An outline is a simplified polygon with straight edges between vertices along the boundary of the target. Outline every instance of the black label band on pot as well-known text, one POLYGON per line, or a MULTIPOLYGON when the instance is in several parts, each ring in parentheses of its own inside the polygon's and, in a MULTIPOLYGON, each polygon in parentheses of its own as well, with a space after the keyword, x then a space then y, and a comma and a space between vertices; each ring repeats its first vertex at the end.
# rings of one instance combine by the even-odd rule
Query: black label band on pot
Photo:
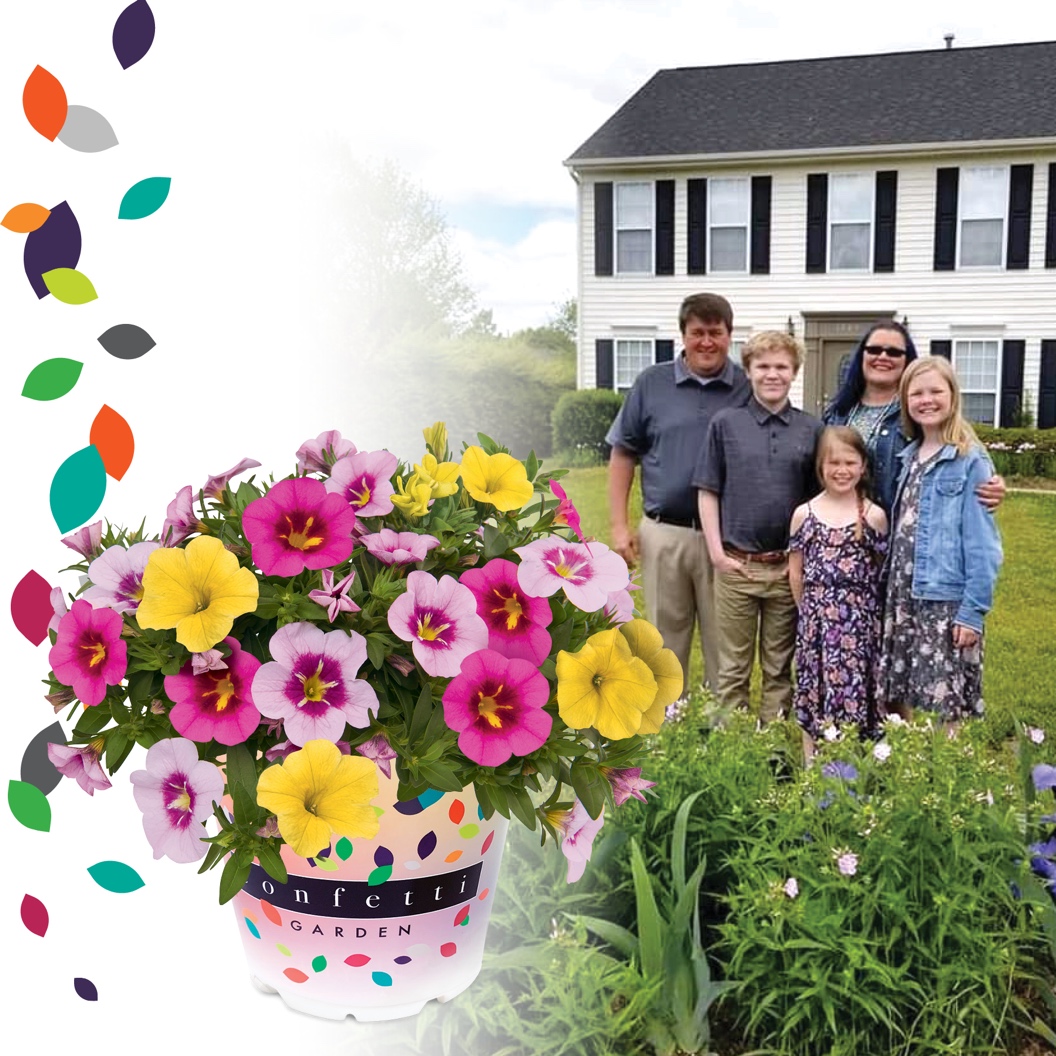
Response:
POLYGON ((322 877, 291 876, 289 883, 281 884, 273 879, 256 863, 252 864, 249 878, 243 889, 250 896, 267 901, 275 907, 318 916, 348 918, 384 918, 416 915, 456 906, 476 895, 483 863, 479 862, 469 867, 444 874, 387 881, 379 885, 322 877))

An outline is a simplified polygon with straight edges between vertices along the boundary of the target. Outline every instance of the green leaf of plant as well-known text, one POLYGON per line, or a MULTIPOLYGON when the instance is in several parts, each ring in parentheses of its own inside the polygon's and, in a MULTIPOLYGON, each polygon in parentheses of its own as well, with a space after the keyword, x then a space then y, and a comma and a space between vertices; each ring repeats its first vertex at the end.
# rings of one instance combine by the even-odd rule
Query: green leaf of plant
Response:
POLYGON ((53 400, 63 396, 73 389, 79 378, 84 363, 72 359, 57 357, 40 362, 28 375, 23 385, 22 396, 39 401, 53 400))
POLYGON ((97 884, 106 890, 116 893, 128 893, 146 885, 136 870, 124 863, 106 859, 86 868, 97 884))
POLYGON ((570 771, 570 783, 589 815, 593 818, 597 817, 605 803, 608 780, 599 772, 596 762, 584 759, 577 759, 572 765, 570 771))
POLYGON ((627 929, 613 922, 588 915, 578 915, 575 919, 579 920, 591 931, 619 952, 623 957, 630 959, 637 954, 638 946, 638 941, 635 935, 627 929))
POLYGON ((270 841, 264 841, 257 848, 257 858, 262 868, 277 882, 285 884, 288 880, 288 874, 278 846, 270 841))
POLYGON ((251 861, 240 852, 235 852, 226 862, 221 876, 219 894, 219 901, 221 905, 231 900, 244 886, 250 874, 251 861))
POLYGON ((659 913, 648 872, 637 839, 631 839, 632 868, 637 910, 637 925, 643 975, 648 979, 656 978, 662 971, 663 965, 664 923, 659 913))
POLYGON ((432 694, 431 687, 427 684, 423 688, 417 700, 411 720, 408 735, 410 743, 414 746, 421 740, 427 728, 432 712, 432 694))
POLYGON ((226 769, 228 791, 232 795, 234 819, 237 825, 255 821, 262 812, 257 803, 257 774, 255 762, 245 743, 228 748, 227 752, 226 769))
POLYGON ((171 185, 171 177, 150 177, 137 182, 125 192, 119 207, 118 219, 140 219, 150 215, 158 210, 166 199, 171 185))
POLYGON ((77 722, 72 735, 72 740, 89 740, 108 725, 111 719, 109 709, 101 706, 84 708, 77 722))
POLYGON ((517 818, 530 830, 534 831, 538 820, 535 809, 530 797, 525 789, 515 786, 509 786, 506 790, 510 809, 517 818))
POLYGON ((98 295, 90 280, 83 273, 71 268, 56 268, 42 274, 41 278, 48 290, 60 302, 70 304, 84 304, 96 299, 98 295))
POLYGON ((540 464, 533 449, 529 453, 526 463, 526 471, 529 482, 533 482, 538 472, 540 464))
POLYGON ((130 748, 130 742, 125 732, 119 728, 114 728, 108 735, 106 740, 105 757, 106 766, 111 775, 115 772, 130 748))
POLYGON ((485 524, 483 533, 484 555, 487 560, 499 557, 506 553, 509 544, 504 534, 494 525, 485 524))
POLYGON ((8 803, 14 817, 25 827, 46 832, 50 830, 51 818, 50 805, 45 795, 34 785, 17 780, 10 780, 8 787, 8 803))

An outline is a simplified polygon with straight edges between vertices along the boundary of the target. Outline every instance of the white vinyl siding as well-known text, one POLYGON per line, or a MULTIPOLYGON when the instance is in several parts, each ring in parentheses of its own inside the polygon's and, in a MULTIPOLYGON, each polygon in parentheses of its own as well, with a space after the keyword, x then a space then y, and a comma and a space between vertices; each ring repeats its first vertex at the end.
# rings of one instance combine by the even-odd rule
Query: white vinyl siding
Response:
POLYGON ((627 393, 640 373, 654 362, 654 342, 650 339, 621 339, 615 339, 615 367, 614 372, 615 388, 617 392, 627 393))
POLYGON ((960 267, 1000 267, 1004 264, 1005 224, 1009 190, 1008 186, 1009 170, 1006 166, 989 167, 965 167, 960 170, 958 195, 959 223, 958 251, 960 267))
POLYGON ((616 268, 617 274, 638 273, 651 273, 653 269, 652 255, 654 214, 654 185, 650 182, 616 183, 615 188, 614 221, 615 225, 616 268))
POLYGON ((953 363, 961 389, 964 416, 972 422, 990 425, 996 424, 1000 368, 1000 341, 996 339, 973 339, 969 340, 955 340, 953 344, 953 363))
POLYGON ((734 272, 745 273, 748 269, 748 242, 750 215, 750 180, 746 178, 714 178, 709 181, 708 196, 708 232, 709 270, 713 272, 734 272))
POLYGON ((874 211, 875 173, 838 173, 830 175, 828 209, 829 233, 829 259, 828 266, 830 271, 868 271, 871 266, 873 235, 872 231, 874 211))

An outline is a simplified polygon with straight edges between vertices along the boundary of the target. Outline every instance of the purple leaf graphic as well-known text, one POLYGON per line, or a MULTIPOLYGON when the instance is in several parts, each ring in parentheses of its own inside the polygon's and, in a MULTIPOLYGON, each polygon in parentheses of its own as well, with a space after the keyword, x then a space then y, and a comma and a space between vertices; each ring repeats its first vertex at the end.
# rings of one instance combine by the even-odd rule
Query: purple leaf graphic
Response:
POLYGON ((112 39, 114 52, 123 69, 127 69, 144 57, 152 45, 155 34, 155 22, 153 13, 146 0, 136 0, 122 11, 115 24, 112 39))
POLYGON ((81 250, 81 235, 78 222, 67 202, 63 201, 52 209, 48 219, 38 228, 27 235, 24 252, 24 266, 27 277, 38 298, 46 297, 49 292, 42 278, 43 273, 59 268, 76 268, 81 250))
POLYGON ((95 985, 91 980, 81 977, 74 978, 74 985, 75 991, 79 997, 86 1001, 94 1001, 98 1000, 98 991, 95 985))

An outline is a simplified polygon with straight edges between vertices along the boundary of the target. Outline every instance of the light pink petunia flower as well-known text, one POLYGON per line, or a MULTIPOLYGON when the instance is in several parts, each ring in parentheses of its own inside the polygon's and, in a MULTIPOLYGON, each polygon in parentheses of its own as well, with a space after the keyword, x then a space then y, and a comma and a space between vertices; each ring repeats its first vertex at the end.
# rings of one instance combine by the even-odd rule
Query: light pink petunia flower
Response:
POLYGON ((77 599, 59 624, 56 641, 49 653, 49 662, 57 680, 72 688, 77 697, 88 706, 98 705, 104 698, 107 686, 119 684, 125 676, 127 665, 127 647, 121 636, 123 622, 119 613, 107 608, 94 608, 87 600, 77 599))
POLYGON ((562 835, 561 850, 568 861, 567 883, 577 882, 585 872, 586 863, 591 857, 593 840, 602 827, 604 820, 604 809, 599 814, 597 819, 591 819, 583 804, 577 798, 571 811, 564 812, 560 824, 562 835))
POLYGON ((796 877, 788 877, 782 887, 782 890, 788 898, 795 899, 799 893, 799 886, 796 877))
POLYGON ((522 659, 510 659, 491 649, 483 649, 462 660, 460 673, 451 680, 443 694, 444 717, 448 727, 459 733, 458 746, 465 755, 482 766, 498 766, 513 756, 525 756, 542 746, 551 732, 553 718, 543 709, 549 699, 551 686, 534 664, 522 659))
POLYGON ((335 584, 333 570, 326 569, 321 571, 322 589, 316 589, 309 592, 309 598, 327 610, 329 622, 333 623, 340 612, 348 612, 352 613, 360 611, 360 606, 348 596, 348 591, 355 577, 354 570, 335 584))
POLYGON ((361 541, 371 555, 386 564, 408 564, 422 561, 430 550, 439 545, 440 541, 432 535, 407 531, 399 532, 383 527, 379 532, 362 536, 361 541))
POLYGON ((248 469, 258 467, 262 464, 254 459, 244 458, 235 466, 220 474, 209 477, 201 489, 205 497, 221 500, 231 478, 239 475, 248 469))
POLYGON ((195 743, 182 738, 171 738, 156 742, 146 753, 145 769, 134 771, 130 776, 137 805, 143 813, 143 827, 156 859, 166 856, 179 864, 200 860, 206 853, 204 822, 213 813, 213 805, 221 800, 224 790, 224 779, 220 769, 210 762, 199 760, 195 743))
POLYGON ((327 493, 323 483, 312 478, 303 477, 278 481, 266 495, 249 503, 243 513, 243 530, 252 547, 252 559, 264 575, 292 577, 307 568, 316 570, 340 565, 353 551, 352 529, 356 522, 355 513, 340 495, 327 493))
POLYGON ((595 612, 606 606, 609 595, 629 586, 629 574, 625 559, 598 541, 590 544, 567 542, 554 538, 544 538, 514 549, 522 560, 518 570, 518 583, 527 594, 537 597, 549 597, 561 589, 572 604, 584 611, 595 612))
POLYGON ((585 544, 585 539, 582 532, 580 515, 562 487, 557 481, 551 480, 549 484, 552 493, 560 501, 554 517, 554 525, 559 527, 564 526, 571 528, 579 541, 585 544))
POLYGON ((477 611, 488 626, 488 647, 508 657, 526 660, 537 666, 544 662, 551 650, 552 640, 547 628, 553 619, 550 604, 545 598, 531 597, 518 585, 517 564, 497 557, 479 569, 470 569, 462 574, 460 582, 472 592, 476 600, 477 611))
POLYGON ((89 560, 95 557, 100 551, 102 531, 102 520, 95 522, 61 538, 61 542, 89 560))
POLYGON ((55 587, 50 590, 49 598, 53 611, 53 615, 48 624, 48 631, 53 631, 57 633, 59 624, 68 611, 66 604, 64 592, 61 587, 55 587))
POLYGON ((611 592, 608 596, 605 606, 605 612, 610 618, 614 624, 626 623, 634 619, 634 601, 628 588, 611 592))
POLYGON ((104 790, 111 787, 111 783, 99 762, 99 754, 91 746, 78 748, 49 743, 47 749, 48 758, 58 771, 67 777, 74 779, 80 787, 90 795, 94 795, 94 790, 104 790))
POLYGON ((330 477, 325 483, 327 491, 342 495, 359 516, 382 516, 391 512, 393 508, 392 497, 394 490, 390 479, 397 469, 398 461, 396 456, 384 450, 369 452, 356 452, 341 459, 334 464, 330 477))
POLYGON ((219 649, 213 648, 202 652, 192 653, 191 658, 191 669, 194 676, 202 675, 210 671, 222 671, 227 669, 228 665, 219 649))
POLYGON ((88 569, 88 579, 93 584, 80 595, 95 607, 108 607, 119 613, 136 611, 143 596, 142 578, 150 553, 161 546, 158 542, 147 541, 134 544, 127 549, 120 545, 111 546, 91 562, 88 569))
POLYGON ((370 713, 378 710, 378 698, 370 684, 355 677, 367 659, 366 640, 357 633, 338 630, 327 632, 304 621, 283 626, 270 638, 269 649, 273 660, 260 666, 253 681, 252 690, 255 705, 266 717, 282 720, 287 738, 300 747, 312 739, 339 740, 347 723, 356 728, 365 728, 370 722, 370 713))
POLYGON ((194 513, 193 506, 194 497, 191 486, 187 485, 180 489, 168 505, 160 536, 161 544, 167 547, 176 546, 190 535, 201 531, 202 525, 194 513))
POLYGON ((397 754, 386 737, 381 733, 356 747, 355 751, 367 758, 373 760, 387 779, 391 779, 391 761, 397 758, 397 754))
POLYGON ((486 647, 488 642, 488 628, 476 611, 476 601, 471 591, 452 577, 445 575, 438 581, 425 571, 412 571, 407 576, 407 591, 392 602, 387 617, 389 626, 398 637, 411 643, 415 658, 428 675, 443 677, 451 677, 458 674, 462 661, 470 654, 486 647))
POLYGON ((853 876, 856 874, 858 865, 858 855, 848 851, 838 854, 836 861, 839 872, 845 876, 853 876))
POLYGON ((321 473, 328 474, 335 463, 345 457, 356 452, 355 444, 343 439, 339 430, 328 430, 321 433, 313 440, 305 441, 297 451, 298 471, 302 473, 321 473))
POLYGON ((613 768, 603 767, 602 771, 612 787, 616 807, 622 806, 630 798, 635 798, 643 802, 648 802, 642 793, 646 790, 655 786, 655 782, 641 779, 641 767, 631 768, 613 768))

